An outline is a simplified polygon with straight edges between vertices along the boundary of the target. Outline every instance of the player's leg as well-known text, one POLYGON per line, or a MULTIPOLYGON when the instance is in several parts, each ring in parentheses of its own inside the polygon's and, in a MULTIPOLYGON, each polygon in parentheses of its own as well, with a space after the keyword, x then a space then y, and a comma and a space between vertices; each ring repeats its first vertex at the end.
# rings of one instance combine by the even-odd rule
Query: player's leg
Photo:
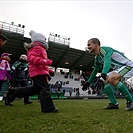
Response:
POLYGON ((112 87, 108 82, 107 85, 106 83, 104 88, 105 92, 107 95, 110 101, 109 105, 103 108, 106 109, 119 109, 117 101, 115 96, 114 91, 112 87))
MULTIPOLYGON (((133 110, 133 99, 128 89, 123 83, 124 82, 119 81, 115 86, 122 94, 125 98, 127 101, 127 107, 124 109, 128 111, 133 110)), ((122 76, 120 77, 129 78, 132 76, 133 76, 133 68, 126 66, 124 67, 123 67, 119 70, 118 74, 122 76)))
POLYGON ((124 66, 117 71, 112 74, 109 78, 109 80, 110 84, 111 84, 120 91, 127 101, 127 106, 125 110, 133 110, 133 99, 127 87, 121 82, 121 78, 124 77, 131 77, 133 74, 133 69, 130 67, 124 66))

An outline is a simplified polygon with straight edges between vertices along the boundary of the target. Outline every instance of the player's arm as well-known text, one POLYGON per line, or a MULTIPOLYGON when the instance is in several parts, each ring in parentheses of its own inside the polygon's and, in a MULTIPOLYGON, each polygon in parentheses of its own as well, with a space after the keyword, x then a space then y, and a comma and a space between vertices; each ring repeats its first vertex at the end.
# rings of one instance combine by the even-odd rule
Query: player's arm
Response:
POLYGON ((87 82, 90 84, 94 79, 95 78, 97 73, 99 69, 99 67, 100 66, 96 65, 91 74, 87 82))
POLYGON ((111 65, 111 57, 113 53, 113 50, 112 49, 108 49, 104 48, 106 49, 101 49, 103 50, 105 54, 104 55, 104 62, 102 72, 103 74, 107 74, 109 72, 111 65))
POLYGON ((98 65, 96 65, 93 70, 87 82, 83 85, 82 89, 83 91, 87 90, 87 89, 92 81, 93 81, 99 69, 98 65))
POLYGON ((103 63, 103 68, 101 74, 101 76, 100 81, 101 79, 104 83, 105 82, 107 75, 107 74, 109 71, 111 67, 111 57, 113 53, 113 52, 112 48, 102 47, 100 51, 103 56, 104 64, 103 63))
MULTIPOLYGON (((104 83, 106 79, 107 75, 108 71, 109 72, 111 64, 111 56, 113 52, 114 51, 110 48, 101 48, 101 51, 100 52, 102 53, 104 62, 102 72, 100 78, 97 79, 99 80, 97 80, 95 85, 95 89, 98 91, 104 88, 104 83)), ((92 81, 88 81, 89 83, 92 81)), ((97 67, 99 67, 98 65, 97 67)))

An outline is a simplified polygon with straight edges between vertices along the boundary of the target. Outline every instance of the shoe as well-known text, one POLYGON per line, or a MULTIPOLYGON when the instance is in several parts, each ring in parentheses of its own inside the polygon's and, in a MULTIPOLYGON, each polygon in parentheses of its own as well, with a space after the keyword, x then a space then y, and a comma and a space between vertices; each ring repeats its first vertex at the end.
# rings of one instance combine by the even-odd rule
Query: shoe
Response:
POLYGON ((5 105, 8 106, 12 106, 14 105, 9 102, 7 102, 7 98, 5 98, 5 105))
POLYGON ((34 102, 28 101, 28 102, 24 102, 24 105, 31 104, 34 102))
POLYGON ((9 103, 5 103, 6 106, 13 106, 13 104, 9 103))
POLYGON ((58 108, 56 108, 51 110, 45 111, 43 112, 45 113, 57 113, 58 112, 58 108))
POLYGON ((129 111, 133 110, 133 102, 127 102, 127 107, 126 105, 125 111, 129 111))
POLYGON ((7 105, 8 103, 8 106, 11 101, 12 103, 15 99, 14 90, 13 89, 9 89, 4 99, 5 99, 5 105, 7 105))
POLYGON ((5 99, 4 97, 5 103, 5 105, 8 106, 12 106, 14 105, 9 102, 9 96, 8 98, 9 95, 10 94, 6 95, 5 99))
POLYGON ((108 110, 113 109, 119 109, 118 104, 116 105, 112 103, 109 103, 109 105, 105 107, 102 108, 108 110))

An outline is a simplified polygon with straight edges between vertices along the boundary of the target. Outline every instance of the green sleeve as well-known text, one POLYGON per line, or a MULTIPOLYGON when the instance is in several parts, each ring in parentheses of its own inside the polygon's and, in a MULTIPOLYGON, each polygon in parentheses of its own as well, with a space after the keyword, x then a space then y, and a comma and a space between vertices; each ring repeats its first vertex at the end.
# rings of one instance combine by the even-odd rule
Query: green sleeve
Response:
POLYGON ((93 81, 99 69, 99 65, 97 64, 96 64, 89 78, 87 82, 90 83, 93 81))
POLYGON ((109 72, 111 65, 111 58, 113 51, 111 48, 101 48, 102 53, 105 53, 103 54, 104 58, 104 62, 103 66, 102 73, 107 74, 109 72))

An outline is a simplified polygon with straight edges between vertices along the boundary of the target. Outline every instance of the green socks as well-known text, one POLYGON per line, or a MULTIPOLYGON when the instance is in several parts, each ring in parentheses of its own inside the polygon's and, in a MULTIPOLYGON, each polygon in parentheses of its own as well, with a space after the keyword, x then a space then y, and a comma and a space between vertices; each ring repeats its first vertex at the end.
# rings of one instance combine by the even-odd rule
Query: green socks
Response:
MULTIPOLYGON (((119 90, 126 99, 127 101, 132 102, 133 102, 133 99, 130 93, 127 88, 123 83, 119 81, 115 87, 119 90)), ((111 103, 116 104, 114 105, 118 104, 116 98, 114 94, 114 91, 111 85, 109 84, 105 84, 105 85, 104 89, 111 103)))
POLYGON ((119 90, 126 99, 127 101, 132 102, 133 102, 133 99, 130 93, 127 88, 123 83, 119 81, 115 87, 119 90))
POLYGON ((111 103, 116 104, 114 105, 118 104, 116 98, 114 94, 114 91, 111 85, 109 84, 105 84, 105 85, 104 89, 111 103))

